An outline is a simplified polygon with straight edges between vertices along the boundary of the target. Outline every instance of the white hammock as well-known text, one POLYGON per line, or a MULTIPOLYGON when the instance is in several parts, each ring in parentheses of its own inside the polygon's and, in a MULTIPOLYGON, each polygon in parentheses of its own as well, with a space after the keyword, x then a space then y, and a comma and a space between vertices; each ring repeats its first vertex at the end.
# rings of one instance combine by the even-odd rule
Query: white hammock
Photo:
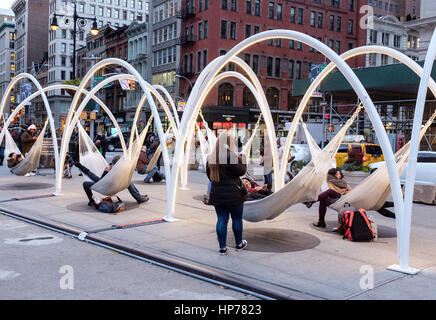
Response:
MULTIPOLYGON (((162 151, 161 144, 158 145, 160 146, 158 146, 153 154, 152 158, 150 160, 146 170, 145 173, 148 173, 152 171, 156 165, 158 160, 160 156, 162 151)), ((167 130, 164 135, 165 143, 169 133, 171 126, 167 129, 167 130)))
POLYGON ((244 207, 243 218, 248 221, 253 222, 257 222, 265 220, 270 220, 275 218, 292 205, 303 202, 316 200, 322 185, 329 170, 344 136, 362 108, 361 104, 347 122, 322 151, 307 130, 306 126, 302 126, 305 129, 312 155, 312 160, 289 182, 281 189, 266 197, 258 200, 245 202, 244 207))
POLYGON ((108 196, 112 196, 120 192, 129 187, 138 159, 145 137, 148 131, 148 125, 140 135, 128 149, 127 154, 123 155, 120 159, 108 173, 91 187, 92 189, 101 194, 108 196))
MULTIPOLYGON (((363 208, 366 210, 372 210, 376 211, 383 207, 391 192, 391 188, 386 163, 385 163, 358 185, 345 195, 328 207, 338 211, 347 203, 357 208, 363 208)), ((401 175, 406 166, 410 151, 410 141, 394 154, 398 171, 398 174, 401 175)), ((422 139, 425 133, 432 123, 436 116, 436 111, 435 111, 420 132, 420 140, 422 139)))
MULTIPOLYGON (((37 169, 40 161, 41 152, 43 147, 44 137, 47 128, 48 120, 47 120, 43 128, 35 142, 30 150, 26 155, 22 155, 23 159, 19 164, 9 170, 13 173, 18 176, 23 176, 37 169)), ((5 133, 5 155, 9 156, 8 155, 13 152, 14 153, 21 154, 18 148, 8 130, 4 127, 5 133)))
POLYGON ((78 131, 79 135, 79 162, 87 168, 96 175, 100 177, 103 173, 108 164, 107 162, 95 145, 86 131, 80 123, 81 122, 77 122, 78 131))

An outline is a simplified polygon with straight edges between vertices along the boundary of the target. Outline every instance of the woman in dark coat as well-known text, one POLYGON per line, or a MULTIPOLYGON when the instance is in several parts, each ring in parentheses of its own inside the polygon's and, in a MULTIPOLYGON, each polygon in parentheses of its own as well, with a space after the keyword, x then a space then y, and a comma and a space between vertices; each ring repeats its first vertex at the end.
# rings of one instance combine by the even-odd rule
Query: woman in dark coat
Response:
POLYGON ((247 195, 244 191, 240 178, 247 172, 247 167, 242 157, 237 154, 234 137, 227 133, 222 133, 217 140, 215 148, 208 157, 208 161, 206 167, 207 176, 211 182, 211 186, 209 204, 214 205, 217 217, 216 231, 220 248, 219 254, 223 255, 227 253, 226 239, 227 237, 227 226, 230 215, 232 219, 232 229, 234 234, 237 250, 241 250, 245 249, 247 245, 247 241, 242 239, 243 223, 242 224, 243 208, 243 203, 247 200, 247 195))

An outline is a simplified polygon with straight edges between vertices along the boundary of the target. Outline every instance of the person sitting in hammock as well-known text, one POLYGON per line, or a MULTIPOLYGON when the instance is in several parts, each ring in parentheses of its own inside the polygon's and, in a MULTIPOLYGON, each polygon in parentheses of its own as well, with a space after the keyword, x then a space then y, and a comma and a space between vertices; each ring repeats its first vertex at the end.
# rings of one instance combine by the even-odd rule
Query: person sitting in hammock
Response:
POLYGON ((159 182, 164 179, 165 179, 165 175, 161 172, 159 170, 157 165, 148 173, 146 173, 151 157, 147 155, 147 147, 144 145, 141 149, 136 168, 137 172, 142 175, 147 174, 144 180, 144 182, 149 183, 152 178, 154 182, 159 182))
POLYGON ((248 192, 248 201, 253 200, 261 199, 273 193, 272 191, 268 189, 268 185, 261 186, 253 181, 247 178, 243 178, 241 179, 245 186, 248 192))
MULTIPOLYGON (((118 161, 121 157, 118 155, 113 158, 111 163, 107 166, 100 178, 87 168, 78 162, 76 162, 69 156, 69 160, 73 162, 73 164, 77 167, 86 175, 93 181, 86 181, 83 183, 83 187, 88 198, 89 199, 88 206, 92 206, 96 207, 96 205, 91 188, 94 184, 103 178, 113 167, 118 161)), ((138 203, 142 203, 148 201, 149 197, 146 195, 141 195, 135 186, 131 182, 128 188, 128 190, 132 196, 138 203)))
MULTIPOLYGON (((327 207, 339 199, 343 195, 347 194, 351 189, 351 188, 348 184, 343 177, 342 171, 338 168, 333 168, 328 171, 327 178, 327 182, 329 189, 319 194, 317 199, 320 203, 319 208, 319 215, 318 222, 313 224, 314 226, 324 228, 326 227, 325 218, 327 207)), ((308 202, 305 203, 309 209, 316 201, 308 202)))
POLYGON ((20 154, 14 153, 10 153, 8 157, 7 164, 8 168, 13 168, 19 164, 23 159, 22 155, 20 154))

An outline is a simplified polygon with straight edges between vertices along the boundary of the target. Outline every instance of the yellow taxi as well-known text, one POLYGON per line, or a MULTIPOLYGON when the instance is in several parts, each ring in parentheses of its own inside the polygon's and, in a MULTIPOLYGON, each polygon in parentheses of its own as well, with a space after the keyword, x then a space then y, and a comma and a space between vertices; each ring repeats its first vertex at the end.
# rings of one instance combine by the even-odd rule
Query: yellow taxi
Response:
POLYGON ((363 158, 363 162, 362 166, 366 166, 372 163, 380 161, 384 161, 384 157, 381 148, 378 144, 362 142, 347 142, 341 144, 336 155, 337 168, 341 166, 347 161, 348 157, 348 153, 351 149, 360 148, 364 156, 363 158))

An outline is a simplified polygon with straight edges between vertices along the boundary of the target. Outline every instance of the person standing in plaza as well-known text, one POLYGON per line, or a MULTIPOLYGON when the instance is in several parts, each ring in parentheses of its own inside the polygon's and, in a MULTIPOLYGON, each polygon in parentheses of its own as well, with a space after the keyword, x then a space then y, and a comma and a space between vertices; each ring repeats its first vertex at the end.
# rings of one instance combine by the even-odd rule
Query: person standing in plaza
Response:
POLYGON ((246 173, 247 169, 246 163, 241 155, 238 155, 234 137, 228 133, 222 133, 218 138, 214 150, 209 154, 206 166, 206 172, 211 183, 209 203, 215 207, 217 218, 216 230, 219 246, 219 254, 223 255, 227 254, 227 227, 230 215, 232 219, 232 229, 234 234, 237 251, 247 248, 247 241, 242 239, 243 229, 243 220, 242 222, 244 202, 247 200, 247 193, 242 184, 240 177, 246 173))
MULTIPOLYGON (((37 133, 36 135, 37 130, 36 126, 32 123, 27 129, 21 136, 22 155, 25 157, 26 155, 31 149, 38 137, 37 133)), ((35 171, 32 172, 25 175, 27 177, 36 175, 35 171)))

